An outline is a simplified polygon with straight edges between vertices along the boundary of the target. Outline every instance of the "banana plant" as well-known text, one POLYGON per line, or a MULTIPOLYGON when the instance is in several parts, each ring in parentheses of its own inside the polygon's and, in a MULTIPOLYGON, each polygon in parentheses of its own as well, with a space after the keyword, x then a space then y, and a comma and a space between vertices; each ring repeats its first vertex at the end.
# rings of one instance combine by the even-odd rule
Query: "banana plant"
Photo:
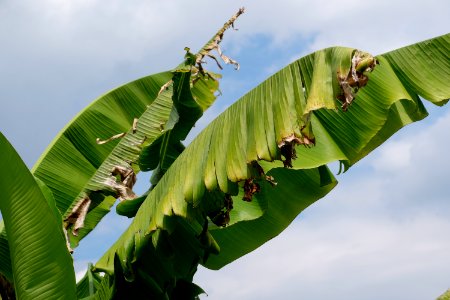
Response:
POLYGON ((427 114, 420 96, 438 105, 446 104, 450 96, 448 50, 450 46, 450 35, 446 35, 374 57, 354 49, 336 47, 323 50, 300 59, 276 73, 235 103, 208 126, 180 155, 144 202, 129 228, 95 265, 94 270, 106 272, 112 277, 119 268, 129 289, 142 292, 141 274, 150 274, 158 288, 167 297, 177 289, 176 282, 190 281, 198 263, 212 269, 218 269, 255 249, 284 230, 301 211, 328 193, 337 183, 325 164, 340 160, 344 172, 377 147, 404 125, 423 119, 427 114), (164 263, 156 266, 144 252, 153 252, 152 261, 159 255, 164 263), (181 256, 185 259, 190 258, 190 264, 184 269, 179 268, 181 256), (182 239, 190 234, 191 242, 182 239))
MULTIPOLYGON (((135 213, 143 198, 136 196, 132 189, 136 181, 136 175, 142 168, 146 171, 156 169, 153 177, 161 177, 169 164, 184 147, 181 142, 204 112, 216 99, 219 75, 203 70, 202 61, 213 50, 217 48, 225 30, 232 25, 239 14, 233 18, 195 55, 186 48, 186 55, 182 63, 172 70, 148 76, 123 85, 101 96, 77 115, 55 138, 38 160, 32 170, 33 175, 51 190, 57 208, 62 217, 70 251, 78 245, 79 241, 87 235, 110 210, 118 198, 123 202, 117 209, 120 214, 126 215, 135 213), (138 159, 142 152, 145 162, 138 159)), ((3 228, 0 235, 1 254, 0 272, 12 281, 6 233, 3 228)))
MULTIPOLYGON (((20 189, 31 185, 42 208, 34 218, 52 220, 46 228, 40 228, 39 234, 53 231, 55 250, 62 258, 57 261, 69 274, 61 292, 64 298, 111 299, 149 297, 157 299, 195 299, 203 290, 192 282, 199 263, 211 269, 218 269, 252 251, 279 234, 308 206, 322 198, 338 184, 326 164, 339 161, 344 172, 385 141, 400 128, 428 116, 420 97, 442 106, 450 99, 450 34, 376 56, 352 48, 334 47, 315 52, 292 63, 271 76, 232 105, 200 133, 187 148, 181 143, 202 114, 215 100, 219 76, 204 69, 202 62, 208 58, 220 62, 212 53, 215 49, 223 61, 239 67, 238 63, 222 53, 220 46, 224 33, 242 13, 241 8, 196 55, 187 50, 184 61, 173 70, 142 78, 118 88, 97 99, 65 127, 43 154, 30 173, 20 167, 25 179, 18 186, 1 177, 2 188, 20 189), (133 218, 131 225, 95 265, 90 265, 85 276, 76 287, 69 253, 110 210, 116 199, 120 200, 116 213, 133 218), (133 192, 137 172, 150 170, 154 172, 148 191, 140 197, 133 192)), ((60 294, 38 281, 31 288, 23 285, 21 268, 37 267, 26 274, 30 278, 43 276, 35 260, 19 259, 22 254, 14 243, 20 238, 11 228, 15 226, 24 230, 37 225, 5 217, 15 211, 6 204, 1 206, 6 228, 0 236, 0 279, 13 286, 18 296, 26 291, 57 298, 60 294)), ((29 248, 35 252, 46 239, 33 231, 31 235, 39 242, 29 248)), ((11 168, 21 164, 2 158, 0 163, 11 168)), ((0 146, 11 152, 11 145, 2 137, 0 146)), ((25 201, 11 195, 4 203, 25 201)), ((53 261, 50 255, 43 263, 53 261)))

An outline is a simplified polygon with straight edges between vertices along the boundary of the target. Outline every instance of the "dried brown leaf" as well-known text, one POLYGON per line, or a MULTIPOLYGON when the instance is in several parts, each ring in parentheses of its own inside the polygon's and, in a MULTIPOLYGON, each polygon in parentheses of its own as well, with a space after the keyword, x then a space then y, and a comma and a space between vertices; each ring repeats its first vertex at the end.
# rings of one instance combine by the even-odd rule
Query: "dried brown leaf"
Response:
POLYGON ((110 142, 110 141, 124 137, 127 134, 125 133, 121 133, 117 134, 105 140, 102 140, 99 138, 96 139, 96 143, 100 145, 103 144, 110 142))
POLYGON ((116 191, 116 196, 119 200, 119 201, 135 199, 137 196, 132 190, 137 179, 136 175, 131 167, 116 166, 112 169, 111 174, 112 176, 105 181, 105 184, 109 186, 116 191), (120 178, 116 178, 117 175, 120 178))
MULTIPOLYGON (((77 237, 79 229, 83 227, 85 218, 89 209, 89 207, 91 203, 91 199, 87 196, 86 196, 78 202, 72 209, 71 212, 68 217, 64 220, 66 230, 69 226, 73 225, 72 233, 77 237)), ((70 245, 69 248, 70 250, 70 245)))
POLYGON ((223 34, 224 36, 225 31, 231 27, 234 29, 234 23, 240 15, 244 13, 245 9, 243 7, 238 10, 238 12, 231 17, 223 26, 213 37, 199 52, 196 56, 196 59, 195 63, 198 67, 201 73, 203 69, 202 67, 203 59, 207 56, 211 57, 216 60, 216 61, 221 69, 220 63, 219 65, 216 58, 211 56, 210 51, 216 50, 219 54, 223 61, 227 64, 234 64, 236 69, 239 69, 239 64, 234 60, 223 54, 219 46, 219 45, 223 39, 223 34))
POLYGON ((244 193, 243 200, 247 202, 251 202, 254 194, 258 193, 261 189, 259 184, 256 182, 255 182, 253 178, 251 178, 245 180, 243 190, 244 188, 244 193))
POLYGON ((343 111, 347 111, 348 108, 351 104, 355 98, 356 94, 360 88, 364 87, 368 82, 369 78, 366 74, 373 71, 378 62, 373 56, 367 53, 356 50, 352 58, 352 64, 351 69, 348 74, 343 75, 338 73, 338 80, 341 90, 341 94, 337 97, 342 103, 342 107, 343 111))
POLYGON ((139 120, 138 118, 134 118, 132 128, 132 133, 135 134, 137 130, 137 125, 139 120))
POLYGON ((159 91, 158 94, 159 96, 165 89, 166 91, 173 82, 173 80, 170 80, 162 86, 159 91))

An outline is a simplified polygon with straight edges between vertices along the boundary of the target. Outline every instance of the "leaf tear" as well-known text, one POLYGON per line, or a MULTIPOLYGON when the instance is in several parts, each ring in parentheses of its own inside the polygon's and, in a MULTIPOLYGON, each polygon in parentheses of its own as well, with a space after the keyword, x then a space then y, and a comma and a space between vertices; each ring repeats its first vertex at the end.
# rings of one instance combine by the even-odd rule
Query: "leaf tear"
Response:
POLYGON ((347 111, 349 107, 353 101, 359 89, 365 86, 368 82, 369 78, 367 74, 373 71, 375 67, 379 62, 371 55, 365 52, 360 51, 356 50, 352 58, 352 62, 351 69, 347 75, 342 75, 338 73, 338 80, 341 90, 341 94, 336 97, 342 102, 342 106, 343 111, 347 111))
POLYGON ((263 178, 267 181, 273 186, 274 186, 278 185, 273 176, 270 176, 266 175, 264 170, 259 164, 257 161, 253 161, 252 160, 251 165, 254 169, 256 169, 257 174, 259 177, 257 178, 263 178))
POLYGON ((139 120, 138 118, 134 118, 132 128, 132 132, 134 135, 137 131, 137 125, 139 120))
POLYGON ((64 225, 63 228, 63 230, 66 243, 66 246, 70 254, 71 252, 71 255, 74 251, 71 247, 69 234, 68 233, 68 232, 64 225))
POLYGON ((132 188, 136 182, 136 175, 131 167, 115 166, 111 172, 112 177, 108 178, 105 183, 116 191, 116 197, 118 197, 119 201, 129 200, 137 198, 137 195, 133 192, 132 188))
POLYGON ((209 216, 212 222, 216 225, 221 227, 225 227, 229 224, 230 220, 230 212, 233 208, 233 202, 232 198, 230 194, 225 194, 224 199, 223 207, 221 210, 213 212, 214 213, 209 214, 209 216))
POLYGON ((267 176, 266 174, 265 180, 269 182, 274 188, 275 185, 276 187, 278 183, 276 182, 274 177, 272 176, 267 176))
POLYGON ((251 179, 246 179, 244 183, 244 193, 243 200, 247 202, 251 202, 254 194, 258 193, 262 190, 261 189, 260 185, 256 182, 255 182, 253 178, 249 178, 251 179))
POLYGON ((223 39, 223 36, 226 30, 231 27, 234 29, 234 23, 240 15, 244 13, 245 9, 244 6, 238 10, 238 12, 231 17, 223 26, 213 37, 199 52, 196 56, 195 63, 199 68, 200 72, 204 69, 202 67, 203 59, 207 56, 212 57, 218 64, 220 69, 222 69, 220 65, 217 61, 217 59, 210 54, 211 51, 216 50, 221 58, 225 64, 230 64, 234 65, 236 70, 239 70, 240 67, 238 62, 223 54, 222 50, 221 50, 219 45, 223 39))
POLYGON ((124 133, 120 133, 113 136, 105 140, 102 140, 99 138, 96 139, 96 143, 99 145, 101 145, 117 139, 124 137, 127 134, 123 132, 124 133))
MULTIPOLYGON (((66 230, 69 226, 73 225, 73 229, 72 231, 73 235, 78 236, 78 230, 84 226, 84 221, 85 219, 91 203, 91 199, 87 195, 77 203, 73 208, 71 212, 68 217, 64 219, 65 226, 64 226, 66 230)), ((69 251, 70 249, 70 244, 69 246, 69 251)))
POLYGON ((168 89, 173 82, 172 78, 171 80, 170 80, 161 87, 158 93, 158 96, 164 91, 168 89))
MULTIPOLYGON (((215 56, 211 54, 207 54, 207 56, 211 58, 215 61, 217 65, 220 70, 223 70, 223 68, 215 56)), ((198 78, 194 79, 194 81, 197 80, 199 79, 196 79, 198 78)), ((194 83, 196 82, 192 82, 194 83)))
POLYGON ((223 53, 219 45, 217 45, 217 51, 222 59, 226 64, 231 64, 235 66, 235 70, 239 70, 240 68, 240 66, 238 62, 227 56, 223 54, 223 53))
POLYGON ((280 149, 281 155, 286 159, 282 161, 285 168, 291 168, 293 167, 292 162, 293 159, 294 161, 297 157, 296 153, 295 146, 299 145, 303 145, 307 147, 313 146, 315 141, 308 138, 308 137, 304 136, 300 138, 296 137, 293 133, 291 135, 287 137, 282 139, 282 141, 277 145, 280 149))

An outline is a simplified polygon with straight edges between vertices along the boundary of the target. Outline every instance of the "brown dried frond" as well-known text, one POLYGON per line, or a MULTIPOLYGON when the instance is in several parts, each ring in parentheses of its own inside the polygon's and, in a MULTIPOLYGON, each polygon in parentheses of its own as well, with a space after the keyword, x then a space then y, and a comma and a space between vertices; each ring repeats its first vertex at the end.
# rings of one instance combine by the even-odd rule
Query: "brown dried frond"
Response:
POLYGON ((251 202, 254 194, 258 193, 261 189, 259 184, 256 182, 255 182, 253 178, 251 178, 246 180, 245 179, 243 190, 244 188, 244 193, 243 200, 247 202, 251 202))
POLYGON ((91 199, 86 195, 83 199, 79 200, 79 201, 72 209, 70 214, 64 219, 65 226, 66 230, 69 226, 73 225, 72 233, 76 236, 78 235, 78 230, 84 226, 84 221, 85 219, 91 203, 91 199))
POLYGON ((352 65, 350 70, 348 74, 338 74, 338 80, 341 90, 341 94, 336 97, 342 102, 342 107, 343 111, 347 111, 349 107, 353 101, 359 89, 365 86, 368 82, 369 78, 366 74, 369 72, 373 71, 378 62, 374 57, 367 53, 356 50, 352 58, 352 65))

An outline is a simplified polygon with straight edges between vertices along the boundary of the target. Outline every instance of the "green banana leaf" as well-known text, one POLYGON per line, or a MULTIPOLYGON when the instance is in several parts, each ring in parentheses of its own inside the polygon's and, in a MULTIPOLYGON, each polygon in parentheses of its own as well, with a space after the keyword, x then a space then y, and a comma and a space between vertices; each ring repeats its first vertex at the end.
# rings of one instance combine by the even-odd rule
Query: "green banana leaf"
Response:
POLYGON ((10 253, 6 231, 4 227, 4 222, 5 221, 1 220, 0 225, 0 272, 9 282, 13 282, 12 265, 11 267, 10 253))
POLYGON ((115 289, 114 282, 112 277, 106 274, 100 283, 100 285, 97 290, 93 297, 90 296, 82 299, 88 300, 86 299, 93 300, 105 300, 114 299, 114 293, 115 289))
POLYGON ((158 94, 162 86, 171 79, 172 74, 168 71, 139 79, 116 89, 100 97, 77 116, 62 131, 42 155, 33 169, 34 175, 43 181, 53 192, 57 206, 64 219, 68 218, 78 203, 87 197, 92 201, 84 220, 84 226, 76 233, 77 237, 70 233, 73 246, 92 229, 109 210, 116 200, 117 194, 112 186, 116 181, 112 173, 114 168, 118 167, 136 173, 136 168, 132 162, 136 160, 140 151, 140 145, 145 138, 150 141, 156 139, 161 133, 160 126, 166 122, 172 107, 170 90, 158 94), (127 133, 123 138, 99 145, 96 141, 97 137, 103 140, 120 133, 127 133), (139 120, 133 134, 133 122, 136 117, 139 120))
MULTIPOLYGON (((50 189, 53 204, 64 220, 70 219, 78 204, 88 197, 91 202, 81 228, 77 228, 71 224, 67 224, 71 246, 76 247, 79 241, 90 232, 109 211, 118 196, 114 186, 118 180, 112 175, 114 167, 129 170, 133 176, 140 171, 136 162, 143 147, 143 141, 149 145, 165 132, 164 127, 168 121, 173 107, 172 100, 173 90, 172 85, 160 92, 162 86, 170 81, 175 72, 165 72, 140 79, 118 88, 101 97, 83 111, 56 137, 54 142, 42 156, 33 170, 37 180, 50 189), (121 140, 113 140, 100 146, 96 142, 96 137, 107 138, 119 132, 128 132, 121 140), (136 128, 132 128, 135 117, 139 117, 136 128)), ((197 110, 197 115, 201 116, 203 110, 210 106, 214 100, 213 94, 218 86, 213 77, 202 78, 192 86, 192 93, 203 97, 197 97, 200 103, 196 107, 192 102, 190 106, 197 110)), ((12 281, 11 267, 6 233, 2 231, 0 238, 0 272, 12 281)), ((158 162, 159 156, 148 158, 158 162)), ((184 130, 191 129, 184 126, 184 130)), ((132 206, 139 208, 132 202, 132 206)), ((189 114, 188 108, 185 113, 189 114)))
MULTIPOLYGON (((163 133, 149 145, 143 147, 138 159, 139 163, 139 168, 144 171, 155 170, 151 180, 152 186, 155 186, 159 180, 170 166, 185 148, 181 141, 185 139, 191 129, 204 112, 215 100, 214 92, 218 90, 218 82, 210 73, 191 76, 191 71, 192 65, 188 65, 187 72, 185 67, 177 70, 173 72, 173 107, 170 116, 163 133)), ((129 217, 134 217, 142 202, 138 198, 128 201, 122 201, 116 208, 117 213, 129 217)), ((192 55, 188 52, 187 56, 192 55)))
MULTIPOLYGON (((135 262, 144 260, 142 248, 157 249, 166 243, 172 262, 177 259, 174 250, 178 247, 198 258, 189 260, 193 269, 196 261, 216 270, 258 247, 281 232, 305 208, 322 197, 334 187, 335 181, 324 164, 338 160, 347 168, 369 153, 400 128, 428 115, 418 95, 425 97, 439 105, 445 104, 450 96, 450 73, 449 62, 450 34, 377 56, 375 61, 370 55, 361 54, 364 69, 359 69, 353 62, 358 52, 353 49, 336 47, 323 50, 298 60, 273 75, 234 104, 209 125, 186 149, 172 165, 156 187, 150 192, 129 228, 99 261, 96 269, 114 273, 114 256, 118 256, 130 281, 144 268, 135 262), (255 192, 252 203, 242 203, 242 190, 249 186, 249 178, 259 184, 259 193, 255 192), (355 72, 364 75, 358 78, 368 84, 355 87, 346 85, 355 72), (180 236, 179 231, 191 231, 192 241, 188 246, 173 237, 180 236), (215 213, 225 218, 224 227, 211 224, 215 213), (223 210, 230 195, 235 209, 223 210), (340 98, 345 113, 336 108, 340 103, 335 98, 340 98), (316 147, 304 147, 316 140, 316 147), (282 168, 280 161, 286 166, 292 165, 293 169, 282 168), (372 73, 367 73, 373 69, 376 59, 379 63, 372 73), (206 215, 211 221, 205 226, 206 215), (277 180, 278 186, 270 186, 277 180)), ((189 273, 174 273, 171 277, 189 279, 189 273)), ((147 257, 157 255, 154 250, 145 252, 147 257)), ((146 270, 152 273, 149 265, 146 270)))
POLYGON ((211 75, 201 75, 193 80, 191 80, 191 71, 186 71, 182 69, 174 72, 173 80, 174 84, 174 91, 173 98, 174 108, 171 114, 171 118, 167 125, 166 130, 154 143, 144 148, 140 155, 139 162, 140 169, 146 171, 156 169, 159 165, 162 170, 166 171, 171 164, 184 149, 183 143, 179 142, 184 140, 193 126, 215 99, 213 93, 218 90, 218 81, 214 79, 211 75), (202 83, 201 89, 213 92, 208 95, 205 91, 202 96, 195 98, 194 94, 198 92, 198 83, 202 83), (201 107, 199 101, 195 99, 202 99, 208 105, 201 107), (153 157, 159 157, 159 161, 155 161, 153 157), (196 85, 191 86, 192 81, 196 85))
MULTIPOLYGON (((218 88, 217 77, 207 72, 197 74, 191 78, 192 54, 188 52, 186 56, 187 63, 171 72, 164 72, 139 79, 113 90, 97 99, 64 128, 40 158, 33 169, 35 176, 43 181, 53 192, 57 206, 66 222, 73 247, 77 246, 78 242, 89 233, 109 210, 118 197, 124 200, 133 199, 132 186, 135 180, 126 177, 134 177, 140 170, 140 165, 143 160, 138 160, 142 151, 156 143, 155 149, 163 148, 159 142, 165 136, 171 133, 178 138, 174 143, 180 144, 197 120, 216 98, 214 94, 218 88), (74 225, 73 215, 79 218, 79 205, 88 199, 89 203, 83 226, 74 225), (178 117, 177 110, 190 117, 178 117), (118 135, 122 138, 110 140, 110 137, 118 135)), ((158 155, 146 157, 145 162, 152 164, 165 160, 166 154, 162 149, 158 155)))
POLYGON ((114 299, 115 287, 114 283, 113 278, 107 274, 103 275, 90 271, 91 264, 87 272, 83 278, 77 283, 77 299, 84 300, 107 300, 114 299))
POLYGON ((0 207, 4 219, 6 232, 11 252, 12 270, 17 299, 46 299, 50 297, 66 299, 76 299, 75 276, 72 263, 72 259, 67 249, 60 219, 55 216, 55 212, 48 202, 40 187, 23 162, 4 136, 0 132, 0 151, 2 155, 0 161, 0 166, 3 171, 0 183, 0 188, 3 192, 0 207))
MULTIPOLYGON (((6 231, 4 227, 4 223, 1 219, 0 226, 0 272, 8 281, 12 283, 14 281, 10 257, 10 253, 6 231)), ((35 177, 35 180, 52 212, 55 218, 58 223, 58 229, 62 235, 64 235, 62 222, 61 215, 56 207, 55 202, 53 195, 48 187, 41 181, 35 177)))
MULTIPOLYGON (((219 75, 208 72, 201 65, 202 59, 218 46, 216 36, 222 38, 224 32, 232 23, 227 24, 195 55, 191 54, 188 49, 183 63, 174 70, 145 77, 124 85, 111 91, 100 97, 73 119, 58 135, 37 162, 33 169, 33 174, 51 190, 57 208, 61 214, 72 247, 76 247, 81 239, 87 235, 110 210, 117 198, 128 201, 136 198, 131 188, 135 182, 135 175, 140 171, 139 164, 154 164, 158 165, 152 178, 152 185, 156 183, 183 148, 181 142, 200 116, 215 101, 219 75), (151 146, 156 155, 139 159, 141 152, 151 146), (170 137, 165 143, 158 143, 165 137, 170 137)), ((7 259, 9 252, 5 233, 0 234, 0 257, 5 258, 5 262, 0 264, 0 272, 11 278, 10 265, 7 259)), ((124 205, 124 215, 133 217, 141 202, 137 199, 124 205)), ((122 211, 120 204, 118 212, 122 211)))
MULTIPOLYGON (((368 84, 359 91, 354 102, 346 113, 334 110, 316 110, 311 117, 311 126, 317 141, 315 147, 307 148, 300 146, 296 147, 298 159, 292 163, 295 168, 314 168, 337 160, 341 161, 346 169, 365 156, 385 141, 398 130, 409 123, 423 119, 428 114, 418 96, 426 98, 438 105, 444 105, 450 97, 450 62, 449 58, 450 48, 450 34, 393 51, 376 57, 379 63, 370 75, 368 84)), ((205 264, 209 268, 218 269, 256 248, 269 239, 271 235, 266 235, 265 238, 253 238, 261 236, 260 228, 276 227, 263 221, 272 214, 270 210, 259 220, 240 223, 221 229, 212 229, 211 233, 221 247, 221 254, 210 258, 205 264), (221 245, 226 245, 228 251, 221 245), (255 223, 261 226, 252 225, 255 223)), ((306 81, 314 76, 314 70, 307 66, 314 65, 312 55, 293 63, 283 70, 273 76, 273 80, 289 68, 293 75, 298 68, 306 81)), ((290 83, 290 75, 285 75, 283 84, 273 84, 271 94, 283 95, 283 88, 290 83)), ((251 101, 253 91, 239 101, 251 101)), ((266 82, 256 89, 263 89, 266 82)), ((285 213, 287 219, 292 220, 289 214, 285 213)), ((285 196, 276 199, 286 200, 285 196)), ((309 86, 305 86, 306 94, 309 86)))

